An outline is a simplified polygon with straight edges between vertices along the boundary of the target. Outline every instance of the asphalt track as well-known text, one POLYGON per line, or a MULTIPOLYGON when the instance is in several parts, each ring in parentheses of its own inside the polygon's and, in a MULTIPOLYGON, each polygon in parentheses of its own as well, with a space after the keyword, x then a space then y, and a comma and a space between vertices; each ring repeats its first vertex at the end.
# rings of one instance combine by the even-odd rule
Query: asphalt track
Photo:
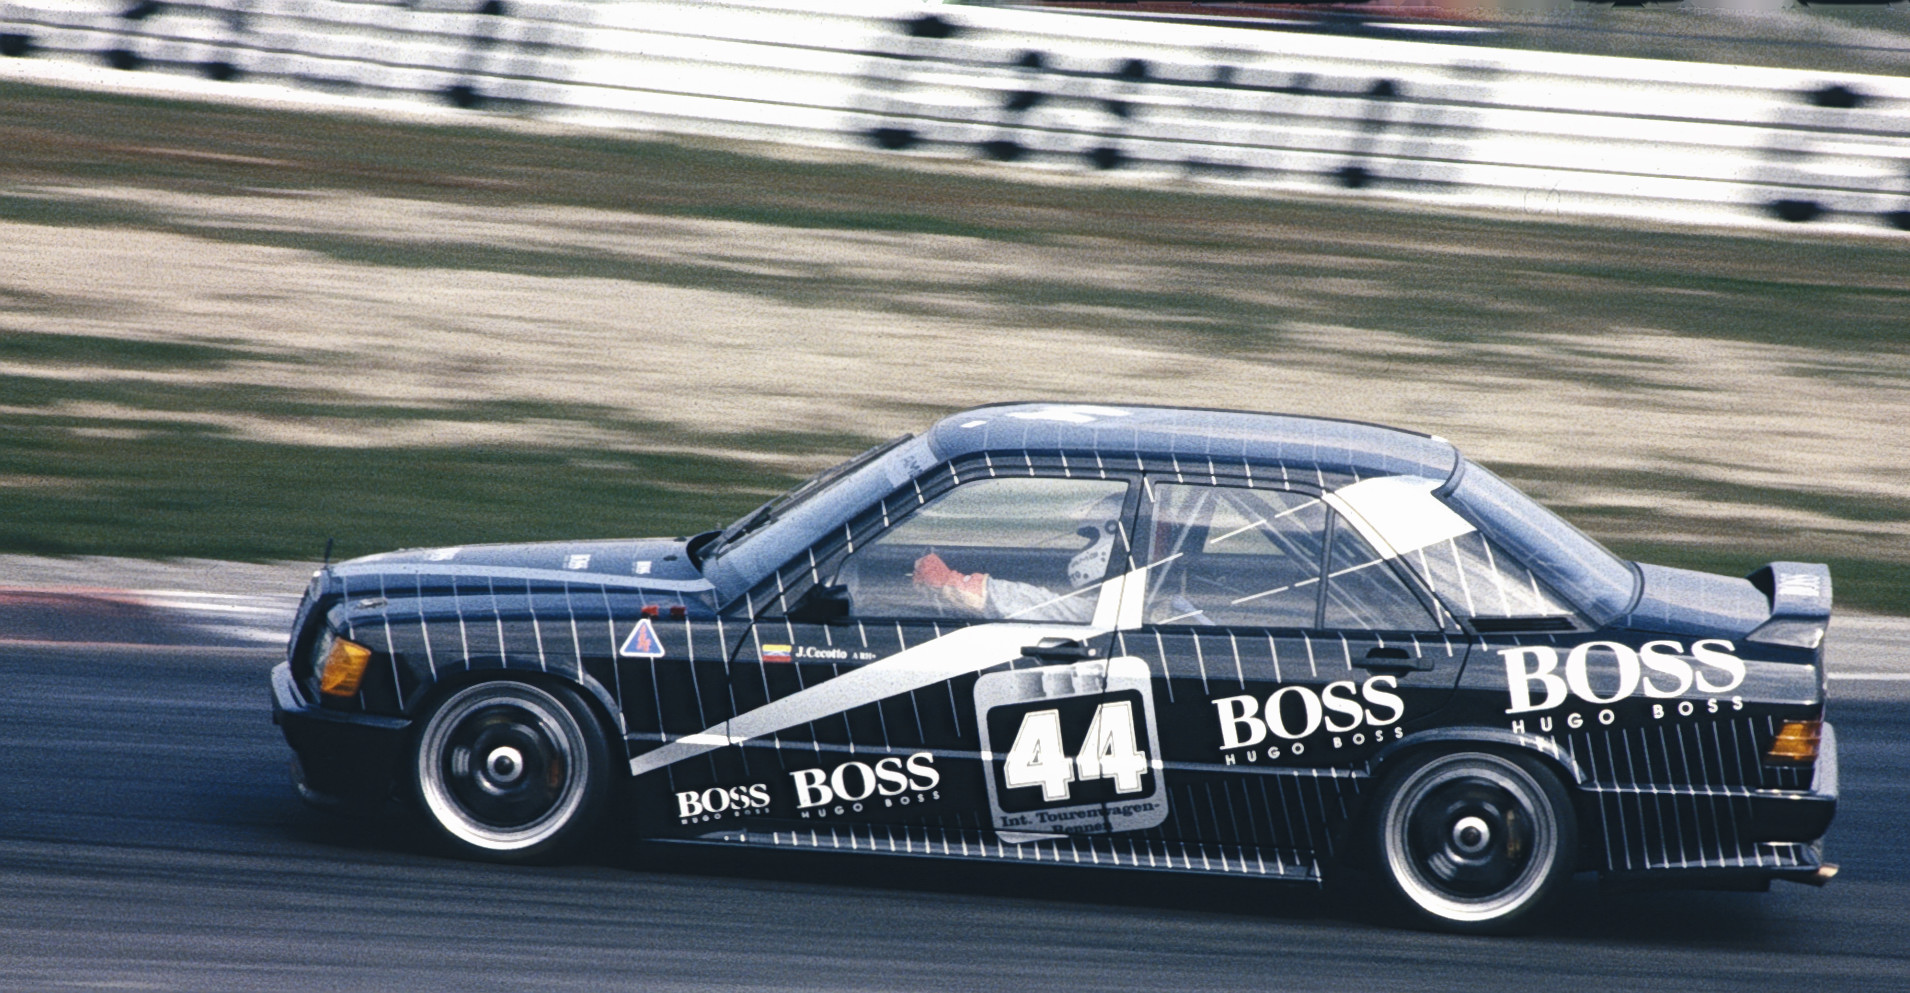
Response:
POLYGON ((1390 927, 1361 902, 1270 884, 792 854, 707 852, 608 845, 584 864, 528 868, 473 865, 434 856, 405 819, 340 820, 302 806, 286 783, 287 750, 269 719, 266 673, 277 658, 271 635, 290 609, 286 598, 67 591, 0 596, 0 990, 1210 990, 1910 990, 1910 723, 1902 714, 1910 689, 1895 655, 1903 627, 1847 625, 1833 652, 1833 711, 1842 746, 1843 802, 1827 850, 1844 871, 1824 890, 1781 884, 1768 893, 1603 893, 1581 880, 1568 909, 1536 935, 1506 939, 1457 938, 1390 927))

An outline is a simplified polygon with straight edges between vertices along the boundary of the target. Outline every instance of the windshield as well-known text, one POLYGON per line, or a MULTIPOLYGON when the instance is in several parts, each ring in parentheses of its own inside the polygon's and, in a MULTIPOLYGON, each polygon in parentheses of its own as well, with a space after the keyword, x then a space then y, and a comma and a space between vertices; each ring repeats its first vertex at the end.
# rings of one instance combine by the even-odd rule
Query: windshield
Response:
POLYGON ((903 436, 876 447, 843 464, 824 471, 743 518, 703 564, 705 575, 715 586, 720 602, 729 602, 834 529, 840 528, 848 517, 894 491, 934 465, 936 460, 926 437, 903 436))
POLYGON ((1582 608, 1600 625, 1610 622, 1631 605, 1637 581, 1632 567, 1598 543, 1485 468, 1468 459, 1456 487, 1446 499, 1447 503, 1476 525, 1487 537, 1519 558, 1543 582, 1582 608))
POLYGON ((911 439, 914 435, 905 434, 880 444, 847 461, 821 470, 783 494, 765 503, 728 526, 701 554, 705 558, 712 558, 756 532, 764 525, 779 518, 827 489, 832 484, 911 439))

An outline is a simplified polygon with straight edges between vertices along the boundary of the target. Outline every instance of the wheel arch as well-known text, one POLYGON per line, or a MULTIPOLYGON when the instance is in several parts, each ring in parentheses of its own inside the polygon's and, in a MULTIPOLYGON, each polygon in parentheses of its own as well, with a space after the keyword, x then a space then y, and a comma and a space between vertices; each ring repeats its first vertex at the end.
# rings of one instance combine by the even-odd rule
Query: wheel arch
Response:
POLYGON ((1575 792, 1587 782, 1587 777, 1574 758, 1551 738, 1498 728, 1460 727, 1433 729, 1414 733, 1388 745, 1375 755, 1369 765, 1370 775, 1376 780, 1384 776, 1402 760, 1431 749, 1450 750, 1456 747, 1481 746, 1531 755, 1541 760, 1558 774, 1563 784, 1575 792))
POLYGON ((414 737, 422 728, 421 718, 443 700, 467 687, 490 681, 511 680, 542 687, 561 686, 574 691, 593 709, 593 715, 610 738, 604 743, 613 756, 623 760, 610 763, 621 773, 614 778, 629 779, 627 743, 624 736, 620 709, 613 694, 583 668, 558 671, 507 666, 498 661, 473 659, 468 667, 446 672, 441 668, 439 677, 413 697, 405 715, 412 719, 414 737))

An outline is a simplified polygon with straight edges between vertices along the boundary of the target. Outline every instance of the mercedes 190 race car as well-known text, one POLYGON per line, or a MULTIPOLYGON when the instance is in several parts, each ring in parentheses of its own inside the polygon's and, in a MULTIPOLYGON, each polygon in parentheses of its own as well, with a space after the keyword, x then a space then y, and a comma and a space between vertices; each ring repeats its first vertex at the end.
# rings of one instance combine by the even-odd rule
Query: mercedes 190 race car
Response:
POLYGON ((1823 643, 1832 599, 1827 567, 1776 561, 1741 579, 1620 560, 1439 438, 1341 420, 1188 409, 1023 403, 964 411, 824 472, 723 529, 685 538, 452 547, 374 555, 319 570, 298 611, 287 660, 272 672, 275 707, 307 797, 412 797, 453 851, 497 861, 557 857, 618 811, 622 836, 660 841, 1209 873, 1315 883, 1345 865, 1377 878, 1419 922, 1455 930, 1504 930, 1533 917, 1575 872, 1692 886, 1764 888, 1773 878, 1822 883, 1832 872, 1819 847, 1837 802, 1836 747, 1824 713, 1823 643))

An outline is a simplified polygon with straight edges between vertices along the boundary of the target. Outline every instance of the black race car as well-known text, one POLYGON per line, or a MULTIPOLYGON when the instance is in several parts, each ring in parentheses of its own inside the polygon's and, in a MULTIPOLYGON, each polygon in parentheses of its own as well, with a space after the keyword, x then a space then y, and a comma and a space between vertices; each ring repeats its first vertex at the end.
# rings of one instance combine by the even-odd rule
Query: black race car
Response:
POLYGON ((1623 561, 1436 437, 1345 421, 1222 411, 1026 403, 967 410, 828 470, 723 529, 685 538, 457 547, 378 554, 319 570, 298 612, 287 660, 272 672, 276 716, 297 756, 298 787, 311 799, 412 797, 456 852, 507 861, 557 857, 601 825, 614 793, 629 798, 625 835, 659 841, 1225 874, 1317 884, 1342 865, 1363 868, 1424 923, 1456 930, 1503 930, 1530 918, 1579 870, 1614 879, 1739 888, 1829 878, 1820 843, 1836 805, 1836 748, 1824 714, 1822 647, 1832 596, 1826 567, 1777 561, 1741 579, 1623 561))

